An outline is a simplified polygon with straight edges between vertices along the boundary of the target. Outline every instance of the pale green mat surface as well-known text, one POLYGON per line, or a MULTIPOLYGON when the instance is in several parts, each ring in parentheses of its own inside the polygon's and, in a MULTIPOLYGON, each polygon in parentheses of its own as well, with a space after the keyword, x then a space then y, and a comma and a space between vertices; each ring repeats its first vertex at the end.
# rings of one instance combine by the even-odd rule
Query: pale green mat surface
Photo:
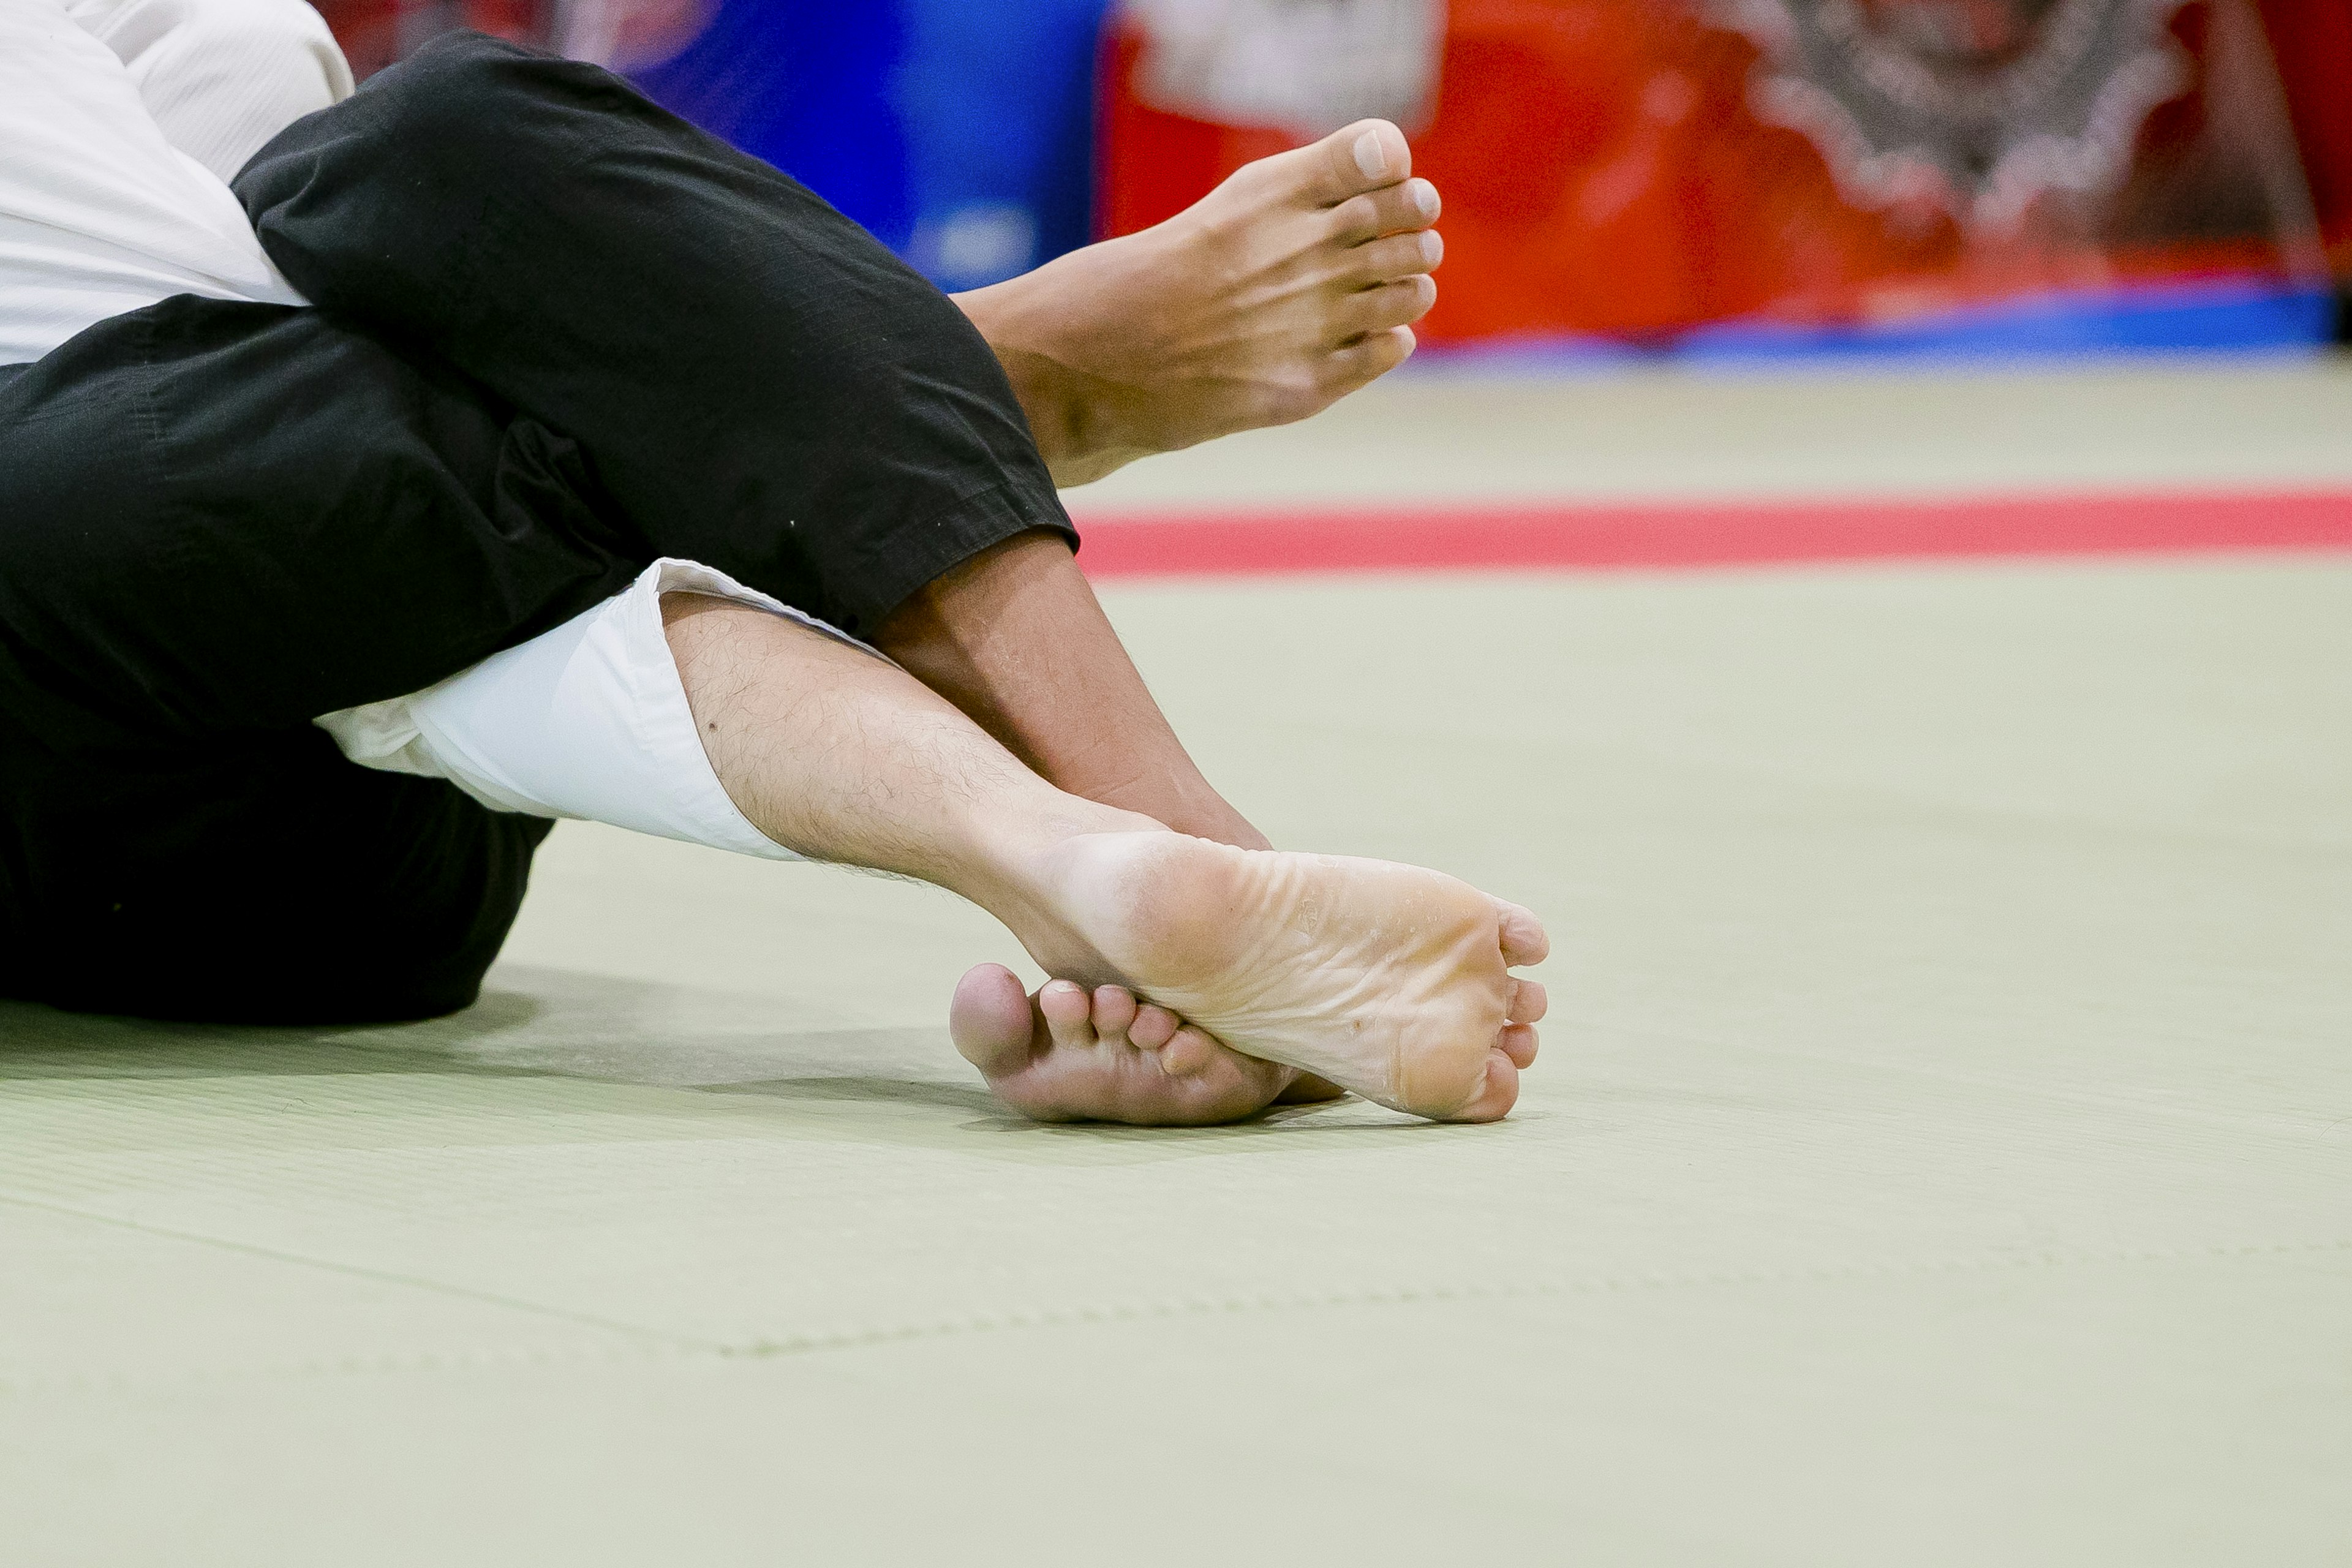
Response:
POLYGON ((2352 1551, 2352 564, 2213 563, 1122 589, 1113 609, 1210 772, 1280 841, 1433 862, 1538 908, 1553 926, 1555 1017, 1519 1115, 1486 1130, 1420 1127, 1356 1104, 1206 1133, 1029 1128, 993 1109, 939 1026, 960 968, 1010 945, 943 894, 821 868, 756 864, 573 825, 556 834, 509 960, 469 1016, 404 1030, 225 1033, 0 1012, 0 1557, 20 1564, 857 1563, 2345 1564, 2352 1551))
POLYGON ((2015 366, 1823 364, 1810 371, 1699 374, 1668 368, 1519 377, 1419 360, 1302 425, 1246 433, 1135 465, 1067 497, 1081 520, 1171 506, 1684 500, 2063 490, 2341 488, 2352 480, 2352 354, 2295 362, 2209 355, 2015 366))

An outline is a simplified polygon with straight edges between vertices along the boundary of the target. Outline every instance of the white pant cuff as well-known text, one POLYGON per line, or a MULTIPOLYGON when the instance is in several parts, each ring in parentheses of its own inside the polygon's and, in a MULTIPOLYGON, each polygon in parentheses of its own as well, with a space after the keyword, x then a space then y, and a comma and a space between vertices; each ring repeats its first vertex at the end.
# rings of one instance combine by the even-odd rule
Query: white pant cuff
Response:
POLYGON ((670 591, 700 593, 758 606, 855 645, 844 634, 699 563, 666 558, 651 566, 625 592, 542 635, 417 693, 324 716, 317 721, 352 762, 378 769, 446 779, 493 810, 594 820, 653 835, 774 859, 802 858, 760 832, 729 797, 708 760, 663 628, 660 597, 670 591))

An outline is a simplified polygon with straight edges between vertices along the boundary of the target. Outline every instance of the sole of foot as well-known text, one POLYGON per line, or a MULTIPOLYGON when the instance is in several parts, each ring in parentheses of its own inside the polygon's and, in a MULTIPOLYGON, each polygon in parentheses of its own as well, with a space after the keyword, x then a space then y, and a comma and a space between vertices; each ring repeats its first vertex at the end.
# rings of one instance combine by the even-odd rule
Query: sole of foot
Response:
POLYGON ((1506 1116, 1517 1100, 1519 1071, 1533 1063, 1547 1001, 1541 984, 1508 973, 1548 956, 1548 937, 1532 913, 1433 870, 1373 860, 1237 848, 1174 833, 1082 834, 1057 846, 1045 873, 1060 919, 1052 929, 1022 933, 1034 954, 1055 973, 1085 973, 1147 997, 1175 1024, 1244 1056, 1296 1068, 1396 1110, 1440 1121, 1488 1121, 1506 1116))
POLYGON ((1057 479, 1066 485, 1098 478, 1136 458, 1310 416, 1402 363, 1416 347, 1412 326, 1433 306, 1444 243, 1433 230, 1442 206, 1433 184, 1412 176, 1405 137, 1392 123, 1365 120, 1315 143, 1245 165, 1190 209, 1157 226, 1073 252, 1016 279, 957 297, 1006 363, 1057 479))

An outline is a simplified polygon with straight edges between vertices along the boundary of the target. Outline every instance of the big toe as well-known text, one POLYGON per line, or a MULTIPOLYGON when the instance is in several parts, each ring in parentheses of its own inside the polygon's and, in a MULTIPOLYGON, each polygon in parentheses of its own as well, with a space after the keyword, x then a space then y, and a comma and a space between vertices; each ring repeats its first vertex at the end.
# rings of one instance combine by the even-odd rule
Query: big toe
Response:
POLYGON ((1411 175, 1411 153, 1405 137, 1396 125, 1385 121, 1367 119, 1346 127, 1303 151, 1312 192, 1323 205, 1334 205, 1360 194, 1396 184, 1411 175))
POLYGON ((951 1038, 961 1056, 992 1078, 1016 1070, 1028 1058, 1034 1033, 1030 1002, 1017 975, 1000 964, 977 965, 961 978, 951 1000, 949 1023, 951 1038))
POLYGON ((1550 944, 1548 934, 1538 919, 1528 909, 1497 899, 1498 933, 1502 953, 1507 964, 1513 967, 1540 963, 1549 956, 1550 944))

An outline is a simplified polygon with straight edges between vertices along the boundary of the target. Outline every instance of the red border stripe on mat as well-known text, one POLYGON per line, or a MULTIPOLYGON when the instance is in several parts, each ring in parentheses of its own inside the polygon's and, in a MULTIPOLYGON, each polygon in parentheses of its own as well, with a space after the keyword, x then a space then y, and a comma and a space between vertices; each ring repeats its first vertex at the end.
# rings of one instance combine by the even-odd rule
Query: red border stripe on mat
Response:
POLYGON ((1086 571, 1097 577, 1500 568, 1625 569, 1893 560, 2352 550, 2352 490, 2269 494, 2170 494, 1780 503, 1365 507, 1237 512, 1192 510, 1081 521, 1086 571))

